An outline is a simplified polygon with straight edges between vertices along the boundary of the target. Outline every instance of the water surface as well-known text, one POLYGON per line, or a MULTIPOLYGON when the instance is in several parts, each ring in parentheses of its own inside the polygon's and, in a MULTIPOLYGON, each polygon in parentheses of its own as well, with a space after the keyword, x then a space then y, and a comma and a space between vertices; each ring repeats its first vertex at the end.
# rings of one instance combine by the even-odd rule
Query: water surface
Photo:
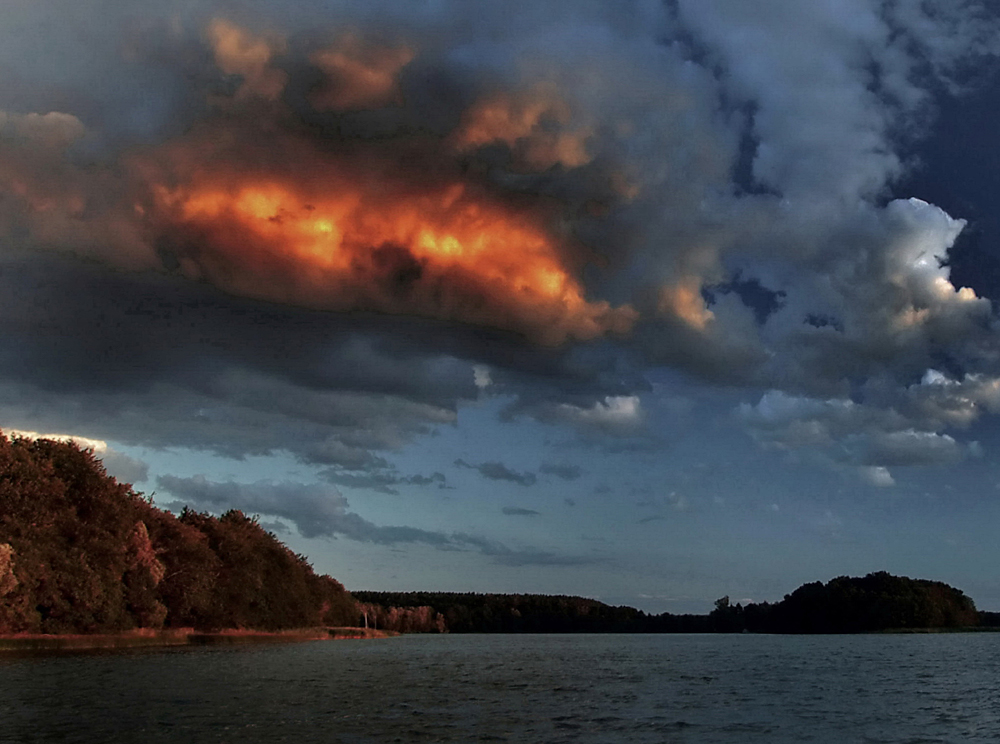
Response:
POLYGON ((605 742, 943 742, 1000 740, 1000 633, 885 636, 637 635, 489 635, 411 636, 375 641, 329 641, 272 646, 150 650, 78 655, 20 657, 0 656, 0 742, 268 742, 605 742))

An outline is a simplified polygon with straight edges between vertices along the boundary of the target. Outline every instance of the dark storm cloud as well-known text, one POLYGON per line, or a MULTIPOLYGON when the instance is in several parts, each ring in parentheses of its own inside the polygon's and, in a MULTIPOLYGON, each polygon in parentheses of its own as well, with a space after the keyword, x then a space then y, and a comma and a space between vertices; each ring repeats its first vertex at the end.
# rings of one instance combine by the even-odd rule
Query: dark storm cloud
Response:
MULTIPOLYGON (((5 425, 64 430, 155 447, 184 445, 237 457, 286 450, 343 485, 389 490, 410 480, 386 467, 385 454, 454 421, 460 407, 482 396, 505 396, 505 418, 529 417, 619 449, 661 446, 644 435, 648 368, 674 366, 703 382, 772 391, 739 417, 761 442, 774 447, 813 441, 829 460, 865 468, 954 461, 965 445, 948 434, 990 407, 1000 370, 996 322, 990 301, 952 283, 945 262, 965 223, 893 189, 910 167, 903 153, 928 131, 943 90, 960 92, 958 73, 972 63, 993 64, 998 24, 974 3, 849 0, 839 4, 731 1, 508 3, 297 3, 279 13, 266 1, 228 7, 174 3, 96 9, 91 3, 13 1, 0 13, 0 190, 0 405, 5 425), (465 262, 459 227, 481 248, 503 232, 513 238, 465 262), (348 237, 332 252, 323 240, 339 231, 348 237)), ((537 477, 488 461, 471 467, 486 477, 531 486, 537 477)))
POLYGON ((355 479, 372 470, 388 489, 403 482, 386 483, 384 452, 395 449, 438 426, 453 423, 458 406, 480 394, 474 383, 473 363, 484 359, 504 382, 506 394, 529 389, 534 376, 562 376, 570 390, 600 390, 602 382, 577 361, 566 364, 567 354, 543 349, 538 360, 515 340, 481 330, 381 316, 347 316, 267 304, 223 294, 204 284, 192 284, 161 274, 112 271, 67 257, 9 253, 0 272, 0 307, 6 320, 1 338, 3 426, 35 430, 88 432, 91 436, 151 447, 187 446, 234 457, 287 450, 304 462, 335 467, 331 472, 355 479))
POLYGON ((533 486, 537 480, 537 476, 530 472, 520 473, 509 468, 501 462, 492 461, 481 463, 477 465, 471 464, 461 459, 457 459, 454 463, 456 467, 477 470, 485 479, 512 482, 522 486, 533 486))
POLYGON ((353 319, 293 310, 230 298, 202 286, 190 286, 161 276, 112 273, 66 259, 43 266, 37 260, 5 261, 0 282, 8 287, 0 295, 7 324, 0 346, 5 372, 5 408, 10 426, 18 420, 20 390, 35 388, 34 401, 59 402, 66 425, 90 421, 94 430, 126 442, 156 446, 185 444, 233 455, 288 449, 306 461, 355 467, 379 464, 366 450, 392 448, 436 424, 452 421, 458 400, 476 397, 470 365, 446 353, 429 350, 420 333, 377 332, 381 319, 353 319), (153 428, 141 419, 144 415, 160 422, 153 428), (396 362, 408 359, 404 371, 396 362))
POLYGON ((214 392, 212 375, 229 364, 278 374, 296 387, 395 395, 431 405, 450 404, 458 397, 476 397, 470 369, 444 351, 428 354, 423 345, 434 337, 434 329, 420 329, 375 317, 346 317, 245 300, 160 274, 116 272, 62 257, 45 257, 21 253, 4 257, 0 300, 8 324, 2 347, 10 362, 9 378, 32 379, 44 387, 108 388, 145 387, 164 378, 187 377, 207 392, 214 392))

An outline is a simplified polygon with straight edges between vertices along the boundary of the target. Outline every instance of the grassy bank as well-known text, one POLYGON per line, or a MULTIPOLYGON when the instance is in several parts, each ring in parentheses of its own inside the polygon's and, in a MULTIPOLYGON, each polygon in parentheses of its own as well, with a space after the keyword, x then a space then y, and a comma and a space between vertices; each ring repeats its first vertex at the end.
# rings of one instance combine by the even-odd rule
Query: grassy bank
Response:
POLYGON ((0 651, 88 650, 183 646, 226 645, 291 642, 339 639, 362 639, 383 638, 398 634, 387 631, 349 627, 320 627, 274 632, 235 629, 216 632, 200 632, 189 629, 150 631, 144 630, 110 634, 62 634, 58 635, 28 634, 0 635, 0 651))

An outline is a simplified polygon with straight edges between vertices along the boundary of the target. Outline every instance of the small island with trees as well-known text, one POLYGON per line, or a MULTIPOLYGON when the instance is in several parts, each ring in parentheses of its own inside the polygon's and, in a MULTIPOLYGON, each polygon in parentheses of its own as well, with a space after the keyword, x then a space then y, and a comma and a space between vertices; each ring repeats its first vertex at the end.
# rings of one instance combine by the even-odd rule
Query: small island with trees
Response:
POLYGON ((295 554, 253 518, 233 509, 218 517, 186 509, 176 516, 108 475, 93 453, 72 443, 6 437, 0 431, 0 648, 15 648, 40 639, 89 638, 145 639, 150 643, 185 643, 241 636, 269 638, 371 637, 371 628, 400 633, 551 633, 555 632, 696 633, 850 633, 896 631, 1000 629, 1000 613, 979 612, 966 594, 944 583, 900 577, 881 572, 805 584, 775 603, 733 604, 724 596, 707 615, 648 614, 631 607, 615 607, 583 597, 430 592, 348 592, 336 579, 316 573, 304 556, 295 554))

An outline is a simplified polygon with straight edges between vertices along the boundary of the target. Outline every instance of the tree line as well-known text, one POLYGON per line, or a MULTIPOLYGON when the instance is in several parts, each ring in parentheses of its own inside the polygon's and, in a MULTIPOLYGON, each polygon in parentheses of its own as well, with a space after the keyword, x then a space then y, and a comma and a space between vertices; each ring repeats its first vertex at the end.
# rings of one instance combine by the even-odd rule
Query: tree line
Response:
POLYGON ((424 592, 349 592, 335 579, 315 573, 305 556, 295 554, 253 518, 233 509, 218 517, 186 509, 179 516, 155 507, 150 500, 109 476, 93 453, 72 443, 6 437, 0 431, 0 633, 88 633, 167 628, 278 630, 319 626, 367 625, 400 632, 465 633, 670 633, 683 632, 846 633, 901 629, 1000 626, 1000 613, 978 612, 970 597, 945 583, 894 576, 885 572, 805 584, 775 603, 733 604, 723 596, 708 615, 651 614, 582 597, 554 595, 424 592))
POLYGON ((405 632, 505 633, 598 632, 660 633, 851 633, 906 629, 952 629, 982 626, 1000 626, 1000 613, 980 613, 966 594, 944 583, 890 575, 881 571, 862 577, 838 577, 826 583, 806 583, 777 603, 732 604, 727 596, 717 600, 710 614, 648 614, 631 607, 611 606, 589 598, 545 595, 411 592, 357 592, 352 593, 383 628, 405 632))

